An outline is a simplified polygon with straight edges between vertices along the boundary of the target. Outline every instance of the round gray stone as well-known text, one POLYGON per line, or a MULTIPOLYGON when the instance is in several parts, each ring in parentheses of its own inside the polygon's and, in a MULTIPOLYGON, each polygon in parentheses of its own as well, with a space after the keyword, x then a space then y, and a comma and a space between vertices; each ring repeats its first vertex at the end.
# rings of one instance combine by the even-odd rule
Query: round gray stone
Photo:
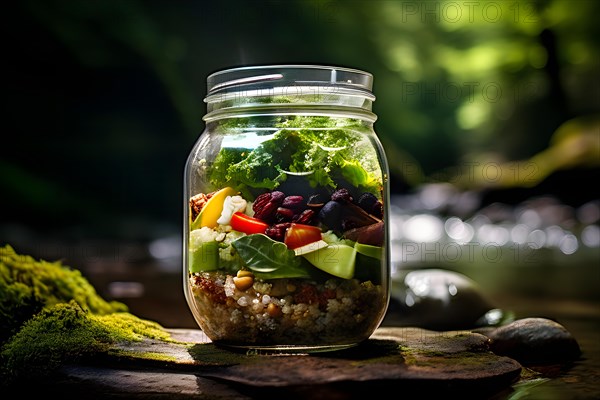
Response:
POLYGON ((533 317, 520 319, 495 329, 480 331, 490 338, 490 349, 498 355, 508 356, 525 364, 542 363, 565 362, 575 360, 580 357, 581 351, 578 343, 571 333, 561 324, 550 319, 533 317))

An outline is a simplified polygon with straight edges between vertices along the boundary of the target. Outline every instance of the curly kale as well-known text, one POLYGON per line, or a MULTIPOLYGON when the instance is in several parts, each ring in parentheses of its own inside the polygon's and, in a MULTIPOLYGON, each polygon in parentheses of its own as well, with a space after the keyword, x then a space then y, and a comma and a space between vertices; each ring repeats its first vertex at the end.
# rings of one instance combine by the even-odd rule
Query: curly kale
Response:
MULTIPOLYGON (((318 116, 293 116, 286 119, 281 119, 273 125, 280 129, 269 139, 262 142, 253 149, 223 148, 216 158, 210 173, 210 180, 215 187, 232 186, 245 192, 246 188, 272 190, 284 183, 292 175, 303 174, 312 188, 323 188, 335 190, 340 181, 347 182, 358 190, 379 193, 382 183, 382 177, 376 154, 360 121, 318 116)), ((246 122, 247 127, 239 119, 235 129, 242 129, 251 126, 253 122, 246 122)), ((228 128, 234 128, 229 123, 228 128)))

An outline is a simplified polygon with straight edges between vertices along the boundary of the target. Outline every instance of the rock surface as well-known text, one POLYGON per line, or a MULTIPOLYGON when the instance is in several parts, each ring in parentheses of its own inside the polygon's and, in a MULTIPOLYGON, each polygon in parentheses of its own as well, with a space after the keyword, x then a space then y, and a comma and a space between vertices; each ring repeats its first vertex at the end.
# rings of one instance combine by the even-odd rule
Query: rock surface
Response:
POLYGON ((363 398, 383 389, 396 391, 415 390, 422 395, 456 395, 462 398, 483 398, 508 387, 519 379, 522 369, 521 364, 510 358, 496 355, 489 350, 487 336, 464 331, 437 332, 414 328, 379 328, 371 338, 361 345, 341 351, 308 355, 250 355, 232 352, 215 346, 198 330, 171 330, 173 337, 182 343, 170 343, 148 340, 138 344, 117 346, 107 359, 97 360, 81 365, 63 367, 59 376, 29 389, 47 394, 57 392, 60 384, 61 397, 86 393, 86 398, 126 397, 131 398, 244 398, 305 398, 318 399, 347 398, 363 398))

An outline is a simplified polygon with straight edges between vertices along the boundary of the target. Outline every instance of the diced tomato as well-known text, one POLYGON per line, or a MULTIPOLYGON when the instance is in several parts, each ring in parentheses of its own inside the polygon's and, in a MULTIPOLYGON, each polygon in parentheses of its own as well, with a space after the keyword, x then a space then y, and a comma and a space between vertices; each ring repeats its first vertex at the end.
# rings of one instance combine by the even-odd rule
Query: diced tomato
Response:
POLYGON ((237 231, 249 234, 263 233, 264 234, 269 225, 266 223, 256 218, 247 215, 241 212, 235 212, 232 216, 230 223, 233 229, 237 231))
POLYGON ((295 223, 292 223, 285 233, 284 242, 290 249, 295 249, 308 244, 318 241, 322 239, 322 234, 320 228, 315 226, 295 223))

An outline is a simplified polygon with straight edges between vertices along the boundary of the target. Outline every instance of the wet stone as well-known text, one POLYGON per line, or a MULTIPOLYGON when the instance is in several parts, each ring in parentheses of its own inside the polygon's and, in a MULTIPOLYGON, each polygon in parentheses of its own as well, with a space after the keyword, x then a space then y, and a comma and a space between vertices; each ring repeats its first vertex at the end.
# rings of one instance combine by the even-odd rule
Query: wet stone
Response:
POLYGON ((403 277, 394 280, 392 290, 392 297, 384 325, 409 326, 441 331, 468 329, 499 324, 506 319, 506 312, 497 309, 494 305, 484 294, 478 284, 466 276, 456 272, 440 269, 424 269, 407 272, 403 277))
POLYGON ((524 364, 549 363, 558 363, 576 360, 580 357, 581 351, 578 343, 571 333, 562 325, 552 320, 545 318, 523 318, 495 329, 483 329, 479 332, 490 338, 490 348, 495 354, 510 357, 524 364))

